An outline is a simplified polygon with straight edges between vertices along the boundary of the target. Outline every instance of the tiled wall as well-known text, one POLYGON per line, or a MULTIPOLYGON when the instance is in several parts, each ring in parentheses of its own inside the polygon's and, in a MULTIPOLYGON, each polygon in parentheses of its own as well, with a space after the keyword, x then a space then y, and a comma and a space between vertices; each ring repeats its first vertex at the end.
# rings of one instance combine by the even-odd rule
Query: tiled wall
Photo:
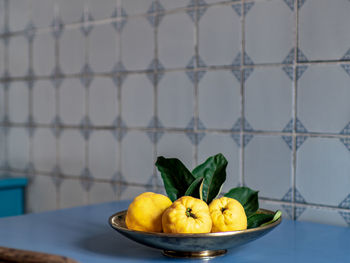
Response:
POLYGON ((0 0, 0 66, 1 161, 2 170, 15 176, 26 175, 31 178, 27 199, 28 211, 39 211, 131 197, 146 190, 161 191, 161 182, 153 164, 158 154, 181 158, 188 167, 193 167, 211 155, 222 151, 229 161, 227 185, 224 189, 243 184, 259 190, 263 207, 283 210, 284 217, 350 226, 350 2, 346 0, 244 0, 240 1, 190 0, 0 0))

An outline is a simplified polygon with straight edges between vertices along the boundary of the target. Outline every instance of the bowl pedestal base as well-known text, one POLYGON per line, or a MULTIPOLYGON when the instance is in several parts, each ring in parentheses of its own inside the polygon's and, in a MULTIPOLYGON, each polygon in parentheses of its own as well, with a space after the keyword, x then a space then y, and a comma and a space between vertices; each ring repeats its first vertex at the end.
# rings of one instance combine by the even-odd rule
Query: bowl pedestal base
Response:
POLYGON ((211 258, 224 255, 227 251, 226 249, 222 250, 214 250, 194 251, 179 251, 163 250, 162 254, 169 257, 180 258, 203 258, 211 258))

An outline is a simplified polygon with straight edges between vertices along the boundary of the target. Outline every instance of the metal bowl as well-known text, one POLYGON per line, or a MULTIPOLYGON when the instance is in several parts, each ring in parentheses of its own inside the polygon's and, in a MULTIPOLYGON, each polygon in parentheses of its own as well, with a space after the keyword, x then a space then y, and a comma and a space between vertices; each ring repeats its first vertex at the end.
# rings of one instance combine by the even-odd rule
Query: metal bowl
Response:
MULTIPOLYGON (((137 231, 131 230, 126 227, 125 222, 126 210, 112 215, 109 219, 109 223, 113 229, 130 239, 147 246, 163 250, 164 255, 172 257, 187 258, 210 258, 225 254, 229 248, 234 248, 245 244, 263 236, 269 232, 282 222, 282 218, 280 218, 275 222, 265 226, 245 230, 237 231, 222 232, 199 234, 177 234, 161 233, 137 231)), ((260 209, 260 213, 275 214, 271 210, 260 209)))

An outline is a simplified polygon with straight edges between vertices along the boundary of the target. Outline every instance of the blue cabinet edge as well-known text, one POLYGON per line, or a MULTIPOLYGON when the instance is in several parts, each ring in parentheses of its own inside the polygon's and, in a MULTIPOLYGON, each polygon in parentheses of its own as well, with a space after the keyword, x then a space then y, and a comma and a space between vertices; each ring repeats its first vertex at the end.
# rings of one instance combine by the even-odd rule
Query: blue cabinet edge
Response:
POLYGON ((25 187, 27 185, 28 181, 28 179, 26 178, 20 177, 22 178, 10 178, 6 177, 4 178, 0 178, 0 189, 9 188, 25 187))

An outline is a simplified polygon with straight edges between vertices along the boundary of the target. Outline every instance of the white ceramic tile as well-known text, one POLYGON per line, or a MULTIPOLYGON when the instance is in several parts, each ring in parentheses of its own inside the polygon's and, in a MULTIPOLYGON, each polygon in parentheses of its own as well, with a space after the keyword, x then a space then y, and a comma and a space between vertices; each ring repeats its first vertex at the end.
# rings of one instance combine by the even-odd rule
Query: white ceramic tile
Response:
POLYGON ((13 127, 14 128, 10 128, 9 133, 7 138, 8 146, 8 153, 9 163, 11 168, 21 170, 25 170, 27 167, 29 159, 29 138, 28 133, 25 128, 21 128, 13 127))
POLYGON ((69 0, 71 1, 63 0, 57 0, 57 3, 59 7, 60 16, 62 17, 64 24, 69 24, 75 22, 80 22, 82 16, 84 11, 85 5, 87 2, 87 0, 69 0))
POLYGON ((215 65, 230 65, 239 52, 241 47, 241 27, 240 18, 233 8, 226 6, 212 6, 214 7, 209 7, 199 21, 199 54, 206 64, 215 65))
POLYGON ((188 0, 175 0, 177 1, 171 0, 159 0, 160 4, 167 10, 169 10, 174 9, 187 7, 190 1, 188 0))
POLYGON ((57 209, 57 204, 56 202, 57 198, 57 194, 55 186, 51 177, 47 176, 39 175, 35 175, 32 180, 27 189, 26 194, 26 208, 27 212, 31 213, 35 213, 57 209))
POLYGON ((89 168, 91 173, 94 178, 105 179, 111 179, 117 170, 118 158, 118 143, 111 132, 107 130, 99 130, 93 132, 89 140, 89 168))
POLYGON ((193 153, 193 149, 192 145, 190 141, 185 134, 181 133, 165 133, 158 142, 157 147, 157 156, 163 156, 167 158, 177 158, 182 161, 185 166, 190 170, 194 169, 193 153))
POLYGON ((349 195, 350 179, 349 175, 350 169, 350 153, 339 139, 331 138, 308 138, 298 150, 297 154, 296 183, 297 189, 307 202, 318 204, 337 206, 349 195))
POLYGON ((300 221, 307 221, 324 224, 329 224, 338 226, 347 227, 348 225, 337 211, 332 211, 319 209, 309 208, 307 210, 303 212, 301 216, 297 219, 300 221))
POLYGON ((292 118, 293 85, 292 82, 281 68, 256 68, 246 82, 245 89, 245 116, 251 126, 256 130, 281 131, 292 118))
POLYGON ((79 131, 75 130, 69 130, 65 129, 60 138, 60 166, 63 173, 70 175, 75 175, 79 176, 83 170, 85 163, 85 145, 84 140, 82 136, 79 131))
POLYGON ((348 25, 350 22, 349 11, 350 13, 350 2, 346 0, 335 0, 331 1, 325 0, 307 0, 300 10, 299 21, 299 41, 301 49, 309 60, 334 60, 343 57, 349 48, 350 38, 350 29, 348 25))
POLYGON ((141 0, 143 1, 135 0, 122 0, 122 6, 125 10, 128 15, 143 14, 147 13, 152 4, 152 0, 141 0))
MULTIPOLYGON (((3 41, 0 41, 0 76, 3 76, 4 75, 5 65, 5 47, 3 41)), ((0 31, 1 33, 1 29, 0 27, 0 31)), ((1 18, 1 13, 0 16, 1 18)))
POLYGON ((147 126, 149 122, 153 116, 154 100, 154 93, 153 86, 145 75, 129 75, 126 79, 122 87, 122 115, 123 119, 128 126, 147 126))
MULTIPOLYGON (((5 24, 5 2, 4 0, 0 0, 0 32, 1 34, 4 30, 5 24)), ((1 70, 0 72, 1 74, 1 70)))
POLYGON ((293 47, 294 39, 294 14, 283 0, 272 0, 270 1, 257 1, 247 13, 245 23, 245 40, 246 52, 255 63, 281 63, 293 47))
POLYGON ((50 172, 52 171, 56 164, 56 140, 50 128, 39 128, 34 132, 33 143, 33 158, 35 169, 39 171, 50 172))
POLYGON ((3 84, 1 82, 0 87, 0 123, 3 119, 5 114, 5 93, 3 84))
POLYGON ((198 147, 198 164, 202 163, 208 158, 219 153, 222 153, 228 161, 228 165, 226 169, 226 180, 222 188, 222 192, 228 192, 232 188, 236 187, 239 183, 240 161, 240 149, 231 137, 230 135, 207 134, 201 141, 198 147))
POLYGON ((249 187, 253 189, 259 190, 259 194, 261 197, 265 197, 277 199, 281 199, 288 191, 291 186, 291 167, 292 153, 281 137, 275 136, 257 136, 255 135, 245 148, 244 171, 245 184, 249 187))
POLYGON ((297 103, 298 107, 297 112, 299 120, 301 121, 308 131, 319 132, 324 132, 339 133, 348 123, 350 119, 350 111, 348 99, 350 96, 349 81, 349 77, 345 71, 340 66, 330 65, 326 65, 324 66, 310 66, 305 72, 299 80, 298 89, 298 94, 297 103))
POLYGON ((24 30, 27 25, 29 22, 32 15, 31 12, 32 9, 30 1, 14 0, 8 1, 9 3, 9 27, 11 31, 15 31, 24 30))
POLYGON ((79 79, 64 79, 63 83, 59 90, 59 94, 60 98, 59 103, 60 116, 63 123, 66 124, 80 124, 85 114, 85 89, 82 85, 79 79))
POLYGON ((54 8, 55 0, 31 0, 32 13, 32 17, 31 21, 34 23, 35 27, 46 27, 50 26, 53 20, 54 14, 54 8))
POLYGON ((50 124, 53 120, 55 116, 56 101, 55 100, 55 89, 51 81, 47 80, 39 80, 34 83, 33 92, 33 113, 34 119, 36 123, 45 124, 50 124))
POLYGON ((136 17, 133 19, 129 19, 126 23, 121 35, 122 53, 122 60, 126 68, 126 69, 130 70, 143 69, 143 70, 147 69, 149 65, 152 61, 154 57, 154 31, 151 25, 145 17, 136 17))
POLYGON ((77 206, 86 205, 87 203, 87 194, 82 187, 80 181, 76 179, 65 179, 62 183, 61 187, 60 188, 60 208, 65 208, 77 206))
POLYGON ((92 15, 95 20, 97 20, 111 17, 117 5, 118 0, 103 0, 103 3, 100 2, 102 1, 90 0, 87 3, 87 7, 89 11, 92 15))
POLYGON ((171 72, 165 73, 158 86, 158 115, 163 126, 168 127, 185 128, 190 121, 193 116, 194 112, 194 86, 184 72, 171 72))
POLYGON ((95 182, 92 187, 89 193, 89 203, 92 204, 99 203, 108 202, 116 200, 116 196, 111 185, 112 184, 106 183, 95 182))
POLYGON ((116 32, 111 23, 106 23, 108 24, 95 25, 91 32, 89 36, 89 62, 94 72, 110 72, 117 60, 120 48, 120 44, 118 40, 116 32))
POLYGON ((146 133, 137 131, 129 131, 124 138, 122 142, 122 174, 127 182, 140 183, 147 184, 153 172, 154 163, 153 152, 153 146, 151 142, 146 133))
POLYGON ((113 82, 110 78, 106 78, 96 77, 93 81, 90 88, 89 99, 89 115, 91 122, 95 125, 112 125, 113 122, 118 114, 117 97, 117 88, 113 82))
POLYGON ((5 145, 9 144, 7 142, 8 140, 6 139, 4 127, 0 127, 0 168, 3 168, 6 160, 6 157, 5 150, 7 146, 5 145))
POLYGON ((49 76, 52 72, 55 65, 55 42, 53 37, 51 33, 46 33, 48 34, 39 34, 34 38, 33 47, 33 65, 35 74, 40 76, 44 75, 49 76))
POLYGON ((10 121, 14 122, 19 123, 27 122, 28 116, 29 107, 28 105, 29 101, 28 96, 28 88, 26 82, 19 81, 15 81, 10 83, 9 94, 9 102, 8 100, 9 108, 9 117, 10 121))
POLYGON ((231 129, 233 125, 240 116, 240 84, 230 71, 212 71, 206 73, 199 84, 199 118, 207 128, 227 129, 231 129))
POLYGON ((62 35, 60 39, 60 65, 64 73, 69 74, 76 73, 80 73, 84 65, 85 61, 85 40, 83 35, 79 28, 76 29, 64 30, 62 35))
POLYGON ((144 187, 129 186, 127 187, 123 187, 123 189, 120 200, 132 200, 137 196, 147 191, 144 187))
POLYGON ((27 74, 28 72, 29 61, 28 48, 28 42, 26 38, 22 35, 18 35, 20 36, 15 36, 10 38, 8 50, 9 58, 9 67, 10 75, 13 76, 23 76, 27 74))
POLYGON ((194 54, 195 50, 194 35, 194 24, 190 18, 187 13, 175 13, 173 14, 165 15, 162 19, 158 29, 158 55, 161 62, 165 68, 184 68, 187 64, 189 60, 194 54))

